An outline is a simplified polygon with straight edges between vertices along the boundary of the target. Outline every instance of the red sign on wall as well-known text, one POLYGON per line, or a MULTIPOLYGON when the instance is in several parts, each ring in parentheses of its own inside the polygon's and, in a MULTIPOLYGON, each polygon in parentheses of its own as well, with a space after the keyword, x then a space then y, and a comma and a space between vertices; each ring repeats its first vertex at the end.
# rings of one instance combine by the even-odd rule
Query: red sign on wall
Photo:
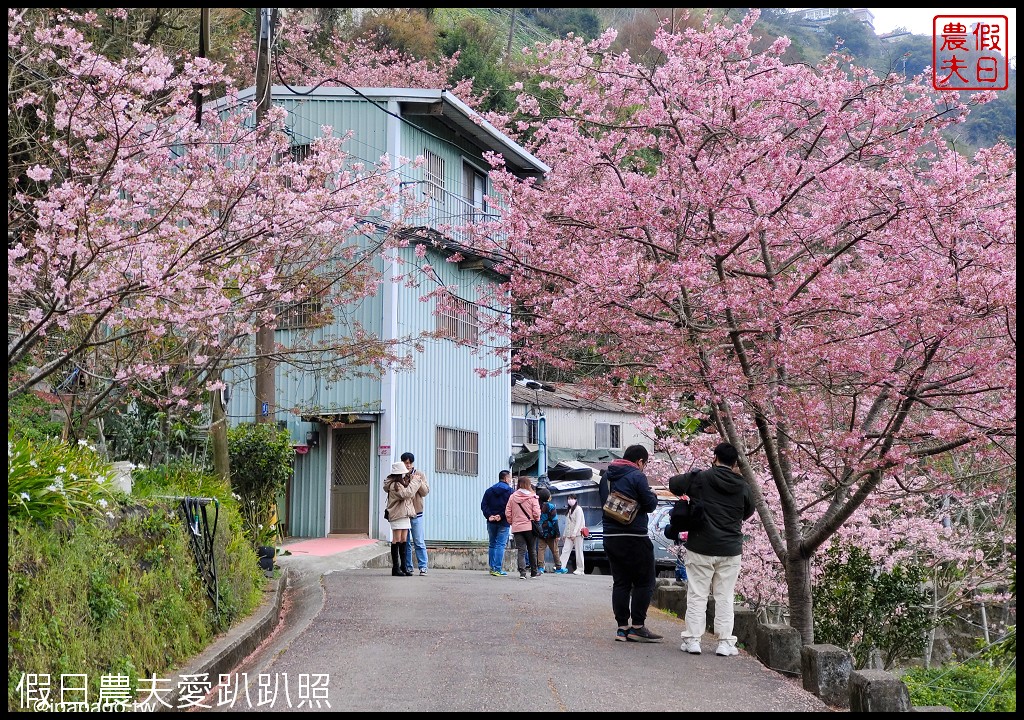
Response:
POLYGON ((967 15, 936 15, 933 19, 933 49, 932 80, 934 88, 940 90, 1004 90, 1008 88, 1009 73, 1007 48, 1009 27, 1007 15, 967 15))

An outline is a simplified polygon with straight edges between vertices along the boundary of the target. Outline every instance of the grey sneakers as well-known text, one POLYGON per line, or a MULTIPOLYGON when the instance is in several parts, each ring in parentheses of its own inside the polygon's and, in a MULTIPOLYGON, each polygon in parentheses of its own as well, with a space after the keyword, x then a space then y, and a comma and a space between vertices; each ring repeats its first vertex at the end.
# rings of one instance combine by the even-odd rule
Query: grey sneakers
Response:
POLYGON ((627 641, 634 642, 643 642, 647 643, 660 642, 664 637, 653 633, 646 628, 645 625, 640 627, 629 627, 626 634, 627 641))

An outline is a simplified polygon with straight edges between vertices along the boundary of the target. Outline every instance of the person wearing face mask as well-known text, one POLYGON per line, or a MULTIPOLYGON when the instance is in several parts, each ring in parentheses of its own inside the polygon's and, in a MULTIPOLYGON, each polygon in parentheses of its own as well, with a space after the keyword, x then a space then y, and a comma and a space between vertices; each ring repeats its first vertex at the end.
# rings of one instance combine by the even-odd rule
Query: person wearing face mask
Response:
POLYGON ((567 511, 562 549, 560 558, 561 568, 555 573, 563 574, 567 573, 567 563, 570 555, 575 549, 576 557, 576 568, 573 574, 584 575, 583 537, 582 533, 586 525, 584 514, 578 503, 578 497, 574 494, 570 494, 567 499, 567 511))

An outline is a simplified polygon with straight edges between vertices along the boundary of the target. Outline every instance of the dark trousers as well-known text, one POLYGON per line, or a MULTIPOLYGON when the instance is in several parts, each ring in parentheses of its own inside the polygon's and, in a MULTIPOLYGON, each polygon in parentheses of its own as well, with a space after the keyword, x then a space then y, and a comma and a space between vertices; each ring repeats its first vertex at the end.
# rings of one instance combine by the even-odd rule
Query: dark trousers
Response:
POLYGON ((532 575, 536 575, 538 566, 536 560, 538 555, 537 550, 537 540, 531 529, 527 531, 514 533, 514 536, 517 549, 517 569, 522 575, 526 570, 527 561, 529 561, 532 575))
POLYGON ((612 608, 618 626, 643 626, 646 621, 647 613, 654 591, 656 576, 653 542, 646 536, 614 536, 604 535, 604 546, 613 578, 612 597, 612 608))

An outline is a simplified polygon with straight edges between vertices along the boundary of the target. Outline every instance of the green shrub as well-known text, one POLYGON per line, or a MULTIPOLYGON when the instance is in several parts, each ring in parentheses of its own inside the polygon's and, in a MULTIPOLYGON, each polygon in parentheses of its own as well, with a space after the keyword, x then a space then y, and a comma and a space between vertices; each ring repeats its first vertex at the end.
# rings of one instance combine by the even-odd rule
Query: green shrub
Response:
POLYGON ((853 546, 831 548, 826 554, 823 569, 812 590, 814 613, 814 633, 816 642, 833 644, 851 651, 857 668, 866 667, 872 648, 881 651, 886 670, 901 661, 922 654, 927 640, 927 632, 936 624, 927 609, 931 597, 923 585, 923 574, 919 567, 895 567, 889 571, 880 570, 865 551, 853 546))
POLYGON ((238 500, 232 494, 229 483, 200 467, 186 461, 166 465, 136 469, 133 473, 133 495, 139 497, 208 497, 217 499, 216 506, 206 505, 207 518, 212 527, 215 516, 217 522, 214 538, 214 554, 218 575, 220 617, 214 620, 218 628, 227 627, 237 619, 246 615, 259 604, 265 578, 258 566, 258 559, 245 534, 238 500))
POLYGON ((248 423, 231 428, 228 432, 229 455, 231 472, 231 485, 238 497, 246 533, 254 546, 275 544, 277 532, 273 522, 274 509, 278 496, 284 492, 287 481, 292 476, 292 463, 294 456, 289 432, 275 425, 267 423, 254 424, 248 423))
POLYGON ((15 436, 37 442, 50 438, 60 438, 63 430, 63 422, 51 420, 51 416, 54 410, 59 407, 59 403, 46 400, 35 392, 24 392, 8 400, 8 424, 9 432, 15 436))
POLYGON ((8 603, 9 709, 18 709, 17 683, 23 673, 49 674, 52 680, 63 674, 86 674, 90 684, 90 698, 97 695, 101 675, 131 666, 137 672, 129 677, 134 690, 140 676, 161 675, 203 649, 213 638, 206 595, 195 569, 181 524, 169 509, 131 507, 130 514, 111 524, 98 519, 49 528, 23 518, 9 524, 8 603), (142 560, 160 553, 167 560, 154 564, 142 560), (155 515, 163 522, 145 524, 155 515))
POLYGON ((109 511, 115 496, 110 486, 111 469, 84 440, 74 446, 49 438, 36 442, 23 438, 16 438, 9 431, 8 452, 9 463, 8 490, 8 521, 23 518, 29 518, 49 524, 59 520, 65 521, 109 511))
POLYGON ((900 677, 909 689, 912 705, 917 706, 946 706, 957 712, 1016 712, 1016 678, 1014 665, 991 665, 983 661, 969 661, 932 669, 916 668, 908 671, 900 677))
POLYGON ((9 522, 8 599, 9 710, 21 709, 17 684, 25 673, 50 675, 51 680, 63 674, 85 674, 89 680, 89 697, 97 697, 102 674, 128 676, 133 693, 140 677, 170 677, 170 672, 205 648, 217 634, 259 605, 265 580, 252 549, 242 533, 239 513, 226 484, 213 478, 178 466, 165 473, 160 467, 147 470, 141 486, 154 496, 113 510, 114 520, 105 515, 47 527, 26 517, 9 522), (215 614, 198 571, 178 503, 158 495, 180 495, 179 488, 202 489, 205 497, 224 497, 216 506, 220 511, 214 543, 220 593, 220 614, 215 614), (161 484, 160 477, 171 478, 182 485, 161 484))
POLYGON ((160 464, 188 458, 195 462, 206 458, 206 441, 199 431, 202 421, 200 413, 188 412, 181 415, 172 415, 141 400, 134 400, 116 409, 106 417, 106 435, 111 458, 117 460, 125 460, 142 465, 160 464))

